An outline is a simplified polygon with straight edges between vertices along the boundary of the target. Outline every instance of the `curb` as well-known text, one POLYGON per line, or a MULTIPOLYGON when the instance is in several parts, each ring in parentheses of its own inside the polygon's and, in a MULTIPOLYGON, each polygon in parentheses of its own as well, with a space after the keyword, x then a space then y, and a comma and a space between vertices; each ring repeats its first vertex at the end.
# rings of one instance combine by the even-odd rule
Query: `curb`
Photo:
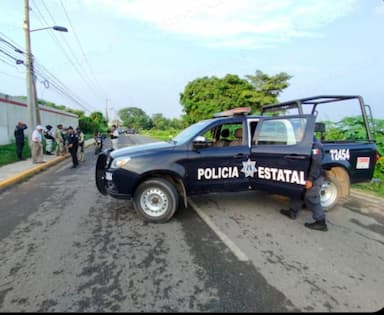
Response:
POLYGON ((12 177, 1 182, 0 183, 0 189, 6 188, 10 185, 17 183, 25 179, 25 178, 37 173, 45 169, 62 161, 71 155, 65 155, 67 156, 58 157, 54 159, 40 165, 38 165, 32 168, 22 172, 12 177))
MULTIPOLYGON (((46 169, 51 166, 55 165, 71 156, 68 152, 66 155, 58 157, 45 163, 36 166, 32 168, 22 172, 12 177, 7 179, 0 182, 0 190, 1 190, 9 186, 17 183, 22 181, 26 178, 30 176, 40 172, 46 169)), ((85 144, 85 148, 87 148, 92 145, 93 145, 93 139, 89 139, 85 144)))

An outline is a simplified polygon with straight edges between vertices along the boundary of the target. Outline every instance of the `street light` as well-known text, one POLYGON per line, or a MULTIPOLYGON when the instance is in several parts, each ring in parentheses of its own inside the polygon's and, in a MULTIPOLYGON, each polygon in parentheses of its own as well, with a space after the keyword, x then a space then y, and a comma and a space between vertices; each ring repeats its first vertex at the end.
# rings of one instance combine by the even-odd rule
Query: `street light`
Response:
POLYGON ((55 26, 45 27, 37 29, 32 30, 30 29, 29 6, 29 0, 24 0, 24 14, 25 18, 23 27, 25 32, 26 52, 26 60, 25 64, 26 68, 26 75, 27 97, 28 113, 30 132, 31 133, 36 126, 41 123, 39 111, 38 106, 36 89, 35 82, 35 78, 33 64, 33 58, 31 50, 31 46, 30 33, 33 32, 48 29, 52 29, 56 31, 68 32, 67 28, 60 26, 55 26))
POLYGON ((31 30, 29 31, 31 32, 43 30, 48 29, 52 29, 58 31, 64 32, 68 32, 68 29, 66 27, 58 26, 51 26, 49 27, 45 27, 37 29, 31 30))

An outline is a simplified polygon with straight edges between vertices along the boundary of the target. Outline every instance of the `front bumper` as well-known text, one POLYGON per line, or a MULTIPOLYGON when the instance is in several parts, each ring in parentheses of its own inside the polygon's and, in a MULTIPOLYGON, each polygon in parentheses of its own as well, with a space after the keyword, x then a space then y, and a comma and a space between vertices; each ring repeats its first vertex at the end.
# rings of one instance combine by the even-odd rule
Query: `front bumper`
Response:
POLYGON ((97 161, 96 166, 95 178, 96 186, 99 192, 104 195, 109 195, 115 198, 120 199, 131 199, 133 194, 132 193, 132 183, 135 176, 127 170, 119 169, 109 169, 112 159, 110 155, 111 150, 107 150, 99 154, 97 161))

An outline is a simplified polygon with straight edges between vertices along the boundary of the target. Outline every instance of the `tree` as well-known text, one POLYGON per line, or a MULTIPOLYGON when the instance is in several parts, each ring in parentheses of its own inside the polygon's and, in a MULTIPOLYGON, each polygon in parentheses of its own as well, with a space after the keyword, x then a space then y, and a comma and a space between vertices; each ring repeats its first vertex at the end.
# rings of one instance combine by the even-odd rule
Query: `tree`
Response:
POLYGON ((142 109, 135 107, 127 107, 129 108, 124 108, 120 110, 119 110, 118 114, 122 121, 123 121, 123 125, 129 128, 142 129, 150 129, 152 125, 151 119, 149 117, 142 109))
POLYGON ((269 76, 258 69, 254 75, 246 75, 246 77, 249 81, 254 87, 261 97, 259 100, 261 105, 273 104, 278 102, 278 97, 283 90, 289 86, 288 81, 293 77, 288 74, 284 72, 281 72, 273 76, 269 76))
MULTIPOLYGON (((327 129, 326 138, 328 140, 364 140, 367 138, 366 131, 364 125, 363 118, 360 116, 354 116, 352 117, 344 117, 341 121, 337 122, 333 122, 329 121, 326 122, 326 131, 327 129)), ((377 163, 375 168, 374 177, 380 179, 384 182, 384 156, 383 158, 384 150, 384 120, 373 119, 373 125, 374 127, 372 131, 377 147, 377 149, 381 157, 377 163)))
POLYGON ((180 102, 185 113, 183 119, 188 124, 213 117, 214 113, 233 108, 246 106, 251 108, 253 112, 260 110, 263 105, 269 104, 277 102, 277 98, 281 91, 288 86, 288 80, 292 77, 285 73, 280 73, 271 77, 258 70, 254 76, 250 75, 245 76, 248 80, 239 78, 236 74, 228 74, 223 78, 218 78, 214 76, 199 78, 189 82, 185 88, 183 93, 180 93, 180 102))
POLYGON ((86 133, 92 133, 97 129, 100 131, 105 131, 107 128, 107 122, 105 118, 101 112, 92 112, 89 117, 85 116, 80 116, 79 119, 79 125, 83 132, 86 133))
POLYGON ((183 93, 180 94, 180 102, 183 106, 185 114, 184 118, 188 124, 212 117, 214 113, 235 107, 250 106, 254 106, 256 94, 251 84, 245 80, 240 78, 236 75, 228 74, 223 78, 221 79, 214 76, 199 78, 187 84, 183 93))
POLYGON ((159 113, 155 113, 157 114, 153 114, 151 118, 152 122, 153 128, 159 130, 164 130, 170 127, 170 120, 164 117, 163 114, 159 113))

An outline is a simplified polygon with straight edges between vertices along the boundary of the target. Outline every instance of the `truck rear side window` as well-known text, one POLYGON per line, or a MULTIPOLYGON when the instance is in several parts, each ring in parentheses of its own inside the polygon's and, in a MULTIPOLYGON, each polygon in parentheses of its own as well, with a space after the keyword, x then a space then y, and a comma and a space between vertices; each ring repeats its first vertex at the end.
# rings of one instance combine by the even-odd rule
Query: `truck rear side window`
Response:
POLYGON ((288 118, 286 119, 282 119, 266 120, 262 122, 261 128, 257 139, 257 134, 255 134, 254 139, 254 143, 261 145, 293 145, 302 142, 306 126, 306 118, 288 118))

